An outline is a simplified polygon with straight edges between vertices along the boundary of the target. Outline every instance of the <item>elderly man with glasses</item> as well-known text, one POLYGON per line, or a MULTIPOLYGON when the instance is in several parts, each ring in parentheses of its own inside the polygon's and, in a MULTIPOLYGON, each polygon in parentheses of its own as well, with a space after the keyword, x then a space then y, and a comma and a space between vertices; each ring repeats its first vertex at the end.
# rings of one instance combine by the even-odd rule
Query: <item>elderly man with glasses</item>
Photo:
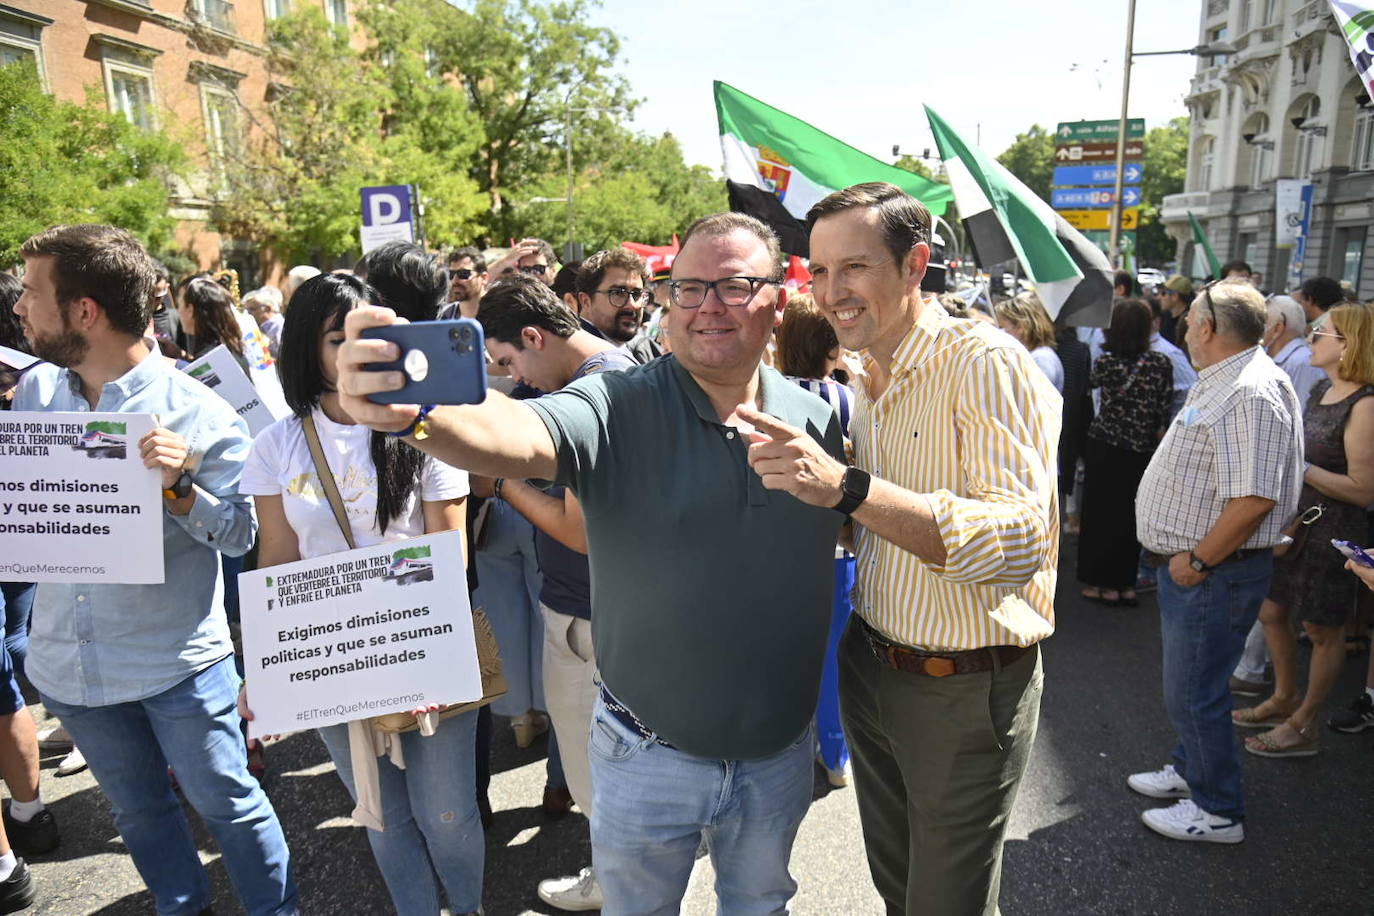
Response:
POLYGON ((1268 588, 1273 566, 1273 549, 1296 512, 1303 471, 1302 412, 1288 376, 1263 352, 1266 311, 1263 298, 1248 282, 1224 281, 1207 285, 1193 300, 1188 315, 1187 343, 1200 377, 1147 467, 1137 495, 1137 532, 1149 563, 1158 567, 1165 705, 1179 739, 1171 762, 1159 770, 1130 775, 1128 786, 1147 797, 1176 800, 1174 805, 1146 810, 1141 817, 1148 828, 1172 839, 1233 844, 1244 840, 1240 762, 1232 725, 1229 680, 1268 588))
POLYGON ((811 798, 814 712, 830 622, 834 546, 844 515, 768 489, 747 463, 752 427, 740 417, 747 404, 788 424, 843 457, 839 420, 828 405, 759 363, 783 305, 778 239, 764 224, 739 213, 705 216, 686 231, 673 270, 669 324, 674 353, 632 370, 591 374, 537 400, 515 402, 494 394, 477 406, 378 405, 366 395, 402 387, 399 373, 365 371, 366 363, 396 359, 394 344, 359 337, 364 328, 394 323, 394 314, 367 307, 349 314, 339 360, 339 389, 349 414, 369 427, 406 436, 408 443, 447 462, 492 477, 551 479, 572 489, 583 508, 591 573, 592 634, 603 685, 591 716, 589 754, 594 801, 591 829, 594 863, 607 915, 678 912, 701 840, 706 839, 716 870, 720 914, 784 912, 797 887, 787 868, 791 847, 811 798))

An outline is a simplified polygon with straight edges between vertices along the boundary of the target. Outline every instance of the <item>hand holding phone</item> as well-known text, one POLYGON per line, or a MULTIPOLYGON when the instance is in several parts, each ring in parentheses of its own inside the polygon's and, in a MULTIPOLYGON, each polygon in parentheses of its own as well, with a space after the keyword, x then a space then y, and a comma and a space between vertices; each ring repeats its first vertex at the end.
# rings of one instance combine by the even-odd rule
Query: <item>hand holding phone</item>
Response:
POLYGON ((448 321, 428 321, 367 328, 362 331, 361 338, 386 340, 395 344, 401 353, 400 359, 388 362, 367 363, 364 367, 366 371, 394 371, 402 373, 406 381, 399 390, 367 394, 368 400, 380 404, 478 404, 486 398, 487 380, 484 340, 481 325, 473 319, 462 318, 448 321))
POLYGON ((1332 546, 1350 560, 1363 567, 1374 569, 1374 559, 1368 552, 1352 542, 1340 539, 1331 539, 1332 546))

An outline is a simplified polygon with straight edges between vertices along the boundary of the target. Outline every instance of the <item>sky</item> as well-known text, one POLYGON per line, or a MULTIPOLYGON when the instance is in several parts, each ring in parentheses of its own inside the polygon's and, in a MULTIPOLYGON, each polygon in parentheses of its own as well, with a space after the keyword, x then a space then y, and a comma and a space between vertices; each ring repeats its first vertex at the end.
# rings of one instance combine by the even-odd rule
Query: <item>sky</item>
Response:
MULTIPOLYGON (((789 0, 783 3, 742 0, 691 0, 652 4, 639 0, 603 0, 592 21, 615 30, 623 39, 620 69, 640 103, 631 126, 650 135, 671 130, 682 144, 687 162, 721 168, 719 136, 712 96, 712 81, 719 79, 888 162, 893 144, 916 156, 935 145, 921 106, 928 103, 957 131, 995 156, 1035 122, 1051 130, 1058 121, 1118 118, 1128 0, 1058 0, 1036 5, 1020 0, 789 0)), ((1149 128, 1187 112, 1182 102, 1197 60, 1190 55, 1137 58, 1132 71, 1130 117, 1144 117, 1149 128)), ((1135 51, 1177 50, 1198 45, 1202 0, 1147 0, 1136 5, 1135 51)))

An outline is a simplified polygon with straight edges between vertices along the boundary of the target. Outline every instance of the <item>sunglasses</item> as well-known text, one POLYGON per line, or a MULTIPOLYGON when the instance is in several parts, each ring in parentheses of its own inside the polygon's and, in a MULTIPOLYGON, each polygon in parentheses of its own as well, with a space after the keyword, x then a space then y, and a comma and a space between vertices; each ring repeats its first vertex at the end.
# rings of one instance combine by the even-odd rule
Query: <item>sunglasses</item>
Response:
POLYGON ((472 269, 462 268, 457 268, 450 271, 452 277, 463 280, 467 280, 476 274, 476 271, 472 269))
POLYGON ((548 265, 544 264, 531 265, 521 266, 517 268, 522 274, 539 276, 545 274, 548 269, 548 265))

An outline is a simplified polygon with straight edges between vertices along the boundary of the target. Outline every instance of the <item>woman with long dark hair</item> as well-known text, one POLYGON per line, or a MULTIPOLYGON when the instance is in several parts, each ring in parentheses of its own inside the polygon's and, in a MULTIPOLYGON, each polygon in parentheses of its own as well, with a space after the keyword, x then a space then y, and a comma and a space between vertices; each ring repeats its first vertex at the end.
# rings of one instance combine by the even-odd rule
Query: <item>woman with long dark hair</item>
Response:
MULTIPOLYGON (((349 546, 335 518, 307 444, 304 422, 313 422, 344 506, 354 544, 368 546, 446 530, 464 530, 468 484, 466 473, 428 457, 398 440, 355 424, 339 407, 335 363, 347 312, 377 299, 377 292, 353 275, 323 274, 304 282, 292 297, 284 322, 278 365, 285 398, 293 413, 264 430, 256 439, 244 469, 239 491, 253 496, 259 520, 260 566, 265 567, 347 550, 349 546)), ((318 730, 341 778, 359 806, 353 814, 368 827, 368 839, 399 916, 433 916, 440 911, 439 878, 453 914, 477 912, 481 899, 484 845, 475 792, 476 710, 441 720, 434 733, 382 734, 366 721, 330 726, 318 730)))
POLYGON ((243 335, 236 317, 233 301, 229 293, 223 286, 207 275, 196 275, 183 282, 179 291, 178 315, 186 343, 187 359, 195 359, 222 344, 231 352, 247 374, 248 367, 244 351, 243 335))
POLYGON ((1105 335, 1104 351, 1091 368, 1090 385, 1101 390, 1101 409, 1089 425, 1084 455, 1084 480, 1077 575, 1084 586, 1082 596, 1109 605, 1136 605, 1135 582, 1140 550, 1135 527, 1135 494, 1155 448, 1172 398, 1173 368, 1167 356, 1149 349, 1154 321, 1149 307, 1138 299, 1118 300, 1105 335))

